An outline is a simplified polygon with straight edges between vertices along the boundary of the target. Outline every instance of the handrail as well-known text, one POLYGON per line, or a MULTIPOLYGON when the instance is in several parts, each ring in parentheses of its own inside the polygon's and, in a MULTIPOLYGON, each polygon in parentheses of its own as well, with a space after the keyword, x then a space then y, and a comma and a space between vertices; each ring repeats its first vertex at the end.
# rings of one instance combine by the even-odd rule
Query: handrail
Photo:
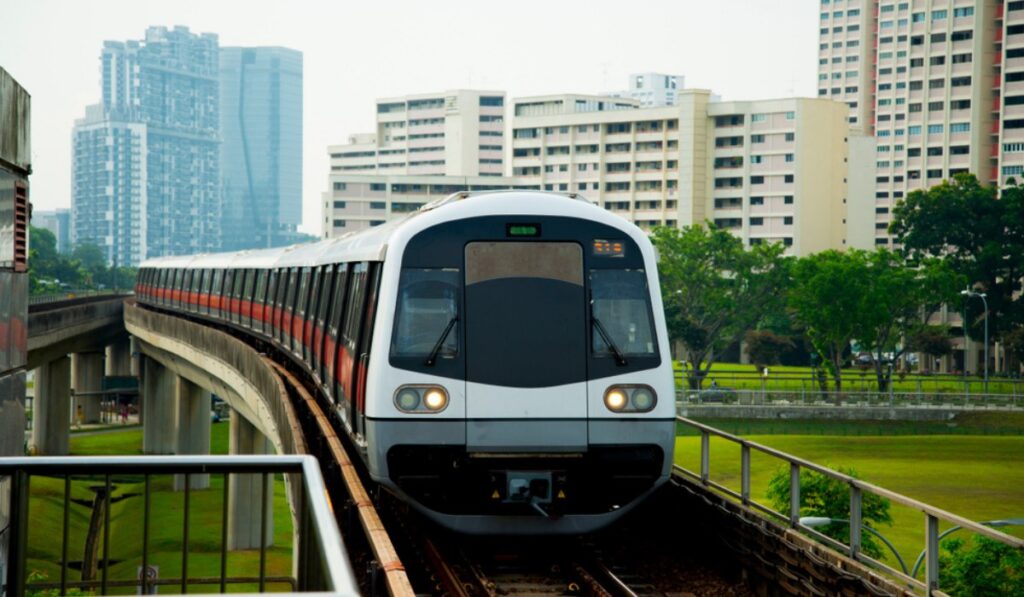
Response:
POLYGON ((701 432, 700 473, 691 471, 679 465, 672 465, 676 473, 688 477, 770 515, 788 521, 791 527, 806 531, 815 538, 833 546, 840 543, 800 523, 800 469, 807 469, 847 484, 850 488, 851 509, 850 545, 842 544, 851 558, 877 566, 916 587, 923 588, 931 595, 938 587, 939 522, 944 521, 1004 544, 1024 550, 1024 539, 1018 538, 920 501, 782 451, 729 433, 684 417, 677 416, 678 422, 701 432), (926 572, 925 583, 861 553, 861 509, 864 492, 871 493, 925 514, 926 524, 925 550, 926 572), (780 459, 790 465, 790 513, 784 514, 751 498, 750 461, 750 450, 780 459), (710 439, 712 435, 741 446, 741 489, 740 494, 710 479, 710 439))
MULTIPOLYGON (((106 477, 108 488, 112 474, 145 475, 148 507, 149 476, 163 474, 207 474, 250 474, 299 473, 302 480, 299 488, 302 502, 298 509, 299 539, 295 545, 299 576, 296 580, 300 591, 334 595, 359 595, 358 589, 346 549, 326 497, 326 488, 316 459, 308 455, 283 456, 148 456, 0 458, 0 480, 8 476, 11 501, 6 594, 20 597, 26 589, 25 566, 27 531, 28 481, 31 476, 64 476, 66 487, 72 475, 101 475, 106 477)), ((261 566, 260 583, 267 579, 261 566)), ((185 493, 188 500, 189 484, 186 480, 185 493)), ((109 532, 109 518, 105 524, 105 532, 109 532)), ((182 578, 181 583, 189 582, 189 578, 182 578)), ((146 545, 143 549, 144 562, 146 545)))

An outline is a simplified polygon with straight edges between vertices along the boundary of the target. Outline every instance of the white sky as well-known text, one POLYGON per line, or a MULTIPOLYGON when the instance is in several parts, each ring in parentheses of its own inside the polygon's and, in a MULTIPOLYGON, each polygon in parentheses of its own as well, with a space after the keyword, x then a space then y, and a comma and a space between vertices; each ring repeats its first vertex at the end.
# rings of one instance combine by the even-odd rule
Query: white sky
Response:
POLYGON ((504 89, 510 97, 568 92, 593 93, 625 88, 629 72, 653 72, 685 75, 687 87, 708 88, 730 100, 816 95, 818 0, 540 0, 392 1, 138 0, 4 0, 0 13, 0 64, 32 94, 32 201, 38 210, 70 206, 71 126, 89 104, 99 102, 99 55, 104 40, 141 39, 148 25, 186 25, 194 32, 217 32, 221 45, 274 45, 298 49, 304 53, 304 114, 303 231, 319 234, 320 193, 325 189, 328 171, 327 145, 345 142, 349 134, 373 130, 374 98, 457 88, 504 89))

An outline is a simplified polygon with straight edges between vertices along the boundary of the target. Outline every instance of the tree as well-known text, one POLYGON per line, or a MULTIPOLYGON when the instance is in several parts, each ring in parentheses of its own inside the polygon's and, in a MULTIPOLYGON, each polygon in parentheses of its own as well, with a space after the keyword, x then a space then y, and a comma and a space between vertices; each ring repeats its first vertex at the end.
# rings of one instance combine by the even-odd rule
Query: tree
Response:
POLYGON ((747 332, 744 338, 747 348, 747 353, 758 371, 770 365, 778 365, 784 352, 794 349, 794 344, 791 338, 777 334, 769 330, 752 330, 747 332))
MULTIPOLYGON (((849 486, 842 481, 811 470, 800 469, 800 516, 828 517, 834 520, 849 520, 850 500, 849 486)), ((893 522, 889 500, 868 492, 862 492, 861 512, 863 526, 874 528, 882 524, 891 526, 893 522)), ((790 468, 786 466, 780 468, 769 481, 767 497, 776 511, 789 512, 790 502, 790 468)), ((833 522, 817 530, 838 541, 849 544, 850 534, 849 524, 844 522, 833 522)), ((877 540, 869 533, 862 533, 861 545, 862 551, 873 558, 880 559, 884 553, 877 540)), ((854 469, 838 469, 849 477, 860 478, 854 469)))
POLYGON ((906 351, 908 336, 924 325, 943 303, 955 299, 965 282, 965 277, 954 272, 949 263, 933 258, 924 259, 915 266, 907 263, 900 254, 881 248, 867 255, 866 288, 869 300, 862 303, 863 311, 856 318, 856 339, 875 355, 873 360, 879 391, 886 391, 891 381, 891 369, 884 366, 886 354, 894 364, 906 351))
POLYGON ((59 291, 59 284, 77 285, 81 282, 82 274, 79 262, 57 252, 55 235, 47 229, 31 227, 30 232, 29 273, 30 293, 35 294, 59 291))
POLYGON ((943 544, 949 555, 943 554, 940 560, 940 587, 944 593, 952 595, 1024 595, 1024 553, 1014 547, 980 536, 975 536, 969 544, 961 539, 950 539, 943 544))
POLYGON ((717 353, 739 340, 745 331, 756 327, 762 316, 781 300, 780 289, 785 287, 786 261, 782 257, 784 247, 780 244, 764 244, 745 249, 742 240, 727 231, 708 224, 707 228, 697 225, 681 228, 657 227, 651 237, 659 252, 659 271, 663 301, 670 337, 683 345, 686 373, 691 387, 698 390, 717 353))
POLYGON ((842 390, 842 367, 852 341, 863 328, 861 320, 871 299, 870 293, 868 256, 867 252, 856 250, 840 251, 828 250, 799 259, 792 267, 792 282, 789 294, 789 304, 795 316, 806 328, 808 337, 815 349, 821 356, 833 378, 837 392, 842 390))
MULTIPOLYGON (((942 357, 952 353, 953 347, 948 326, 923 325, 909 334, 907 342, 907 350, 923 353, 930 359, 942 357)), ((925 369, 930 370, 930 361, 925 369)))
POLYGON ((1008 332, 1004 336, 1004 347, 1007 353, 1012 358, 1015 367, 1019 367, 1020 363, 1024 360, 1024 326, 1019 326, 1008 332))
MULTIPOLYGON (((1024 276, 1024 187, 1017 186, 1014 181, 1000 193, 996 187, 981 185, 974 175, 964 173, 927 190, 912 191, 893 211, 893 222, 890 228, 907 257, 914 261, 927 257, 942 259, 954 270, 966 276, 966 281, 987 294, 990 328, 994 337, 999 338, 1018 325, 1024 324, 1024 303, 1021 299, 1021 283, 1024 276)), ((984 307, 981 301, 966 301, 968 332, 971 337, 980 339, 984 307)))

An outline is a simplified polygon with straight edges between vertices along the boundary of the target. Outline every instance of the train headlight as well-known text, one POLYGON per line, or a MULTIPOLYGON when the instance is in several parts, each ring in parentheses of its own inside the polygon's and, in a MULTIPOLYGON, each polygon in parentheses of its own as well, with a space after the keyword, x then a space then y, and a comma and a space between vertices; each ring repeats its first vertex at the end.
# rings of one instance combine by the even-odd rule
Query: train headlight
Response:
POLYGON ((624 384, 609 387, 606 391, 604 397, 605 406, 611 411, 618 413, 634 413, 651 412, 657 403, 656 394, 651 386, 643 385, 624 384))
POLYGON ((604 400, 607 408, 614 412, 621 412, 628 404, 628 399, 623 389, 616 387, 611 387, 605 394, 604 400))
POLYGON ((447 392, 442 388, 440 386, 428 388, 424 394, 423 402, 428 410, 435 412, 442 410, 447 406, 448 400, 447 392))
POLYGON ((440 412, 446 408, 450 399, 445 388, 435 385, 406 385, 397 389, 394 396, 395 406, 400 410, 407 413, 428 414, 440 412))
POLYGON ((406 388, 399 391, 396 398, 397 405, 401 410, 408 411, 415 411, 419 405, 421 401, 419 393, 414 389, 410 388, 406 388))

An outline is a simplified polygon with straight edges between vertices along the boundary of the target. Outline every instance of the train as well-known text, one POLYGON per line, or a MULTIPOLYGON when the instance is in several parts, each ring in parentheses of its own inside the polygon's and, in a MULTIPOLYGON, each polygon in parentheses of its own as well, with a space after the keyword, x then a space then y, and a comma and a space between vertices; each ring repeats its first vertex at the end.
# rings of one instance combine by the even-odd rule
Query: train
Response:
POLYGON ((151 259, 141 265, 135 291, 139 305, 197 319, 244 336, 290 360, 314 386, 338 427, 358 450, 372 480, 444 527, 468 534, 571 534, 591 532, 610 524, 650 495, 670 477, 675 435, 675 389, 654 248, 640 228, 576 195, 528 191, 461 192, 431 202, 404 218, 340 237, 286 248, 151 259))

